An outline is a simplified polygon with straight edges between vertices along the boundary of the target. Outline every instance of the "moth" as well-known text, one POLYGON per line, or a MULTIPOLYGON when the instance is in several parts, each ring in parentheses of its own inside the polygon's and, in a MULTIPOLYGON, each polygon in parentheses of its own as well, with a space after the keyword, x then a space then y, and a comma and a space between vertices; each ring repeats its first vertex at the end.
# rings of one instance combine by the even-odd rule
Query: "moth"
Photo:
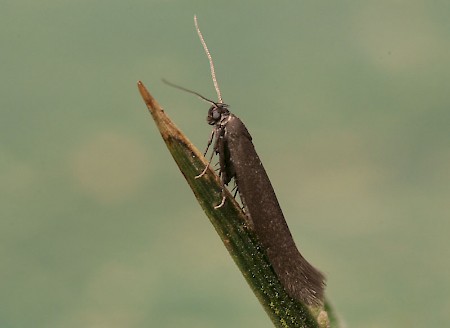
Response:
MULTIPOLYGON (((197 18, 194 17, 195 26, 201 42, 209 61, 212 78, 218 97, 217 103, 195 92, 166 81, 165 82, 175 87, 194 94, 211 104, 207 117, 207 121, 213 128, 205 153, 213 143, 213 150, 209 163, 211 163, 214 154, 219 155, 219 176, 225 186, 234 178, 240 196, 245 214, 249 222, 249 228, 253 230, 264 249, 280 281, 290 296, 309 305, 322 305, 325 285, 323 274, 311 265, 300 253, 297 248, 289 229, 271 183, 253 144, 251 136, 243 122, 229 110, 229 106, 223 102, 221 93, 216 78, 214 66, 211 55, 198 26, 197 18)), ((223 195, 222 202, 214 208, 220 208, 226 202, 223 195)), ((205 169, 197 178, 201 178, 205 173, 209 165, 205 169)))

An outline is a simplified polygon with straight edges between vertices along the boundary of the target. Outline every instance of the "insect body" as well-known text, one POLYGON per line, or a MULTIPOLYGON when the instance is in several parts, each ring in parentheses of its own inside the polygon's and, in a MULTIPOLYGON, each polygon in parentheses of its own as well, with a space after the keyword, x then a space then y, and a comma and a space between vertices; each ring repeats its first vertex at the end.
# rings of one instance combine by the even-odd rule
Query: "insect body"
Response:
MULTIPOLYGON (((303 258, 296 246, 286 222, 270 181, 252 142, 252 138, 242 121, 236 116, 230 112, 227 105, 223 103, 220 91, 216 80, 213 62, 210 54, 199 28, 195 16, 195 25, 201 41, 210 63, 212 77, 217 93, 219 101, 215 102, 208 99, 193 91, 168 83, 173 86, 195 94, 212 105, 208 111, 207 122, 214 127, 206 152, 214 139, 213 153, 210 159, 215 153, 219 155, 220 173, 221 180, 225 186, 234 178, 244 207, 244 211, 249 221, 249 228, 253 230, 264 249, 279 279, 290 296, 310 305, 319 305, 323 303, 324 281, 324 276, 303 258)), ((222 197, 222 203, 215 208, 221 207, 224 203, 226 197, 222 197)), ((205 170, 197 177, 200 177, 207 171, 205 170)))

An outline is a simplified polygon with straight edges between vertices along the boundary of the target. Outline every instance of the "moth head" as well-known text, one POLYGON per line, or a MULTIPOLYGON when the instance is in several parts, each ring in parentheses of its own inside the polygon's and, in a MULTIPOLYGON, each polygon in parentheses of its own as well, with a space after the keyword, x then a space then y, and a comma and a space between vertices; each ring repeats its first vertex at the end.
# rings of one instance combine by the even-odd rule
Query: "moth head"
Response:
POLYGON ((214 125, 222 121, 223 118, 228 116, 230 113, 228 109, 228 105, 223 103, 217 103, 211 102, 212 106, 209 108, 207 117, 207 121, 209 125, 214 125))

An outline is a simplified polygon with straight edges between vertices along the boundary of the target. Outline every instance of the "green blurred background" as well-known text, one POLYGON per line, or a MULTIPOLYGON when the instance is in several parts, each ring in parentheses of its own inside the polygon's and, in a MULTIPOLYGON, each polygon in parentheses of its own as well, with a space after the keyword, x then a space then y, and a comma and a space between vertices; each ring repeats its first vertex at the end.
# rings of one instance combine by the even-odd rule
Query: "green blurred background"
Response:
POLYGON ((205 120, 208 104, 161 83, 163 77, 215 99, 208 63, 193 26, 195 13, 212 53, 224 99, 248 127, 275 188, 293 234, 303 254, 328 276, 327 295, 349 327, 444 327, 450 320, 450 245, 448 241, 450 201, 450 5, 448 1, 162 1, 22 1, 2 0, 0 4, 0 327, 109 327, 272 327, 269 320, 226 251, 168 153, 137 91, 136 82, 141 80, 193 142, 202 150, 211 131, 205 120))

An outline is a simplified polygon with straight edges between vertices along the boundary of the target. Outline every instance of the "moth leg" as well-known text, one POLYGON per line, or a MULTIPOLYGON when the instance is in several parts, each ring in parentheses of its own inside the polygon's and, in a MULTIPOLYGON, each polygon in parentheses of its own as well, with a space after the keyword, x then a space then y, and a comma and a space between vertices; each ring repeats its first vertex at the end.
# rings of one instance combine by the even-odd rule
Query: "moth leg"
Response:
POLYGON ((222 200, 220 204, 215 206, 214 205, 214 209, 218 209, 222 207, 225 203, 226 197, 225 190, 224 188, 226 187, 223 187, 222 192, 222 200))
POLYGON ((219 165, 221 164, 217 162, 218 163, 214 164, 214 168, 213 168, 216 173, 220 176, 220 169, 221 169, 219 165))
MULTIPOLYGON (((213 151, 208 162, 208 163, 204 169, 199 175, 195 176, 195 179, 197 179, 203 176, 206 172, 211 162, 214 155, 214 151, 213 151)), ((206 149, 204 153, 204 156, 206 156, 208 150, 214 138, 216 131, 216 129, 213 129, 213 130, 208 141, 206 149)))
POLYGON ((207 152, 209 148, 212 143, 216 130, 214 128, 211 133, 210 137, 208 141, 206 149, 203 155, 206 156, 207 152))
POLYGON ((231 188, 231 192, 234 192, 233 197, 236 198, 237 194, 239 190, 238 191, 238 187, 236 183, 234 183, 234 185, 232 189, 231 188))
POLYGON ((213 158, 214 154, 214 152, 212 152, 209 160, 207 165, 206 165, 204 169, 199 175, 195 176, 195 179, 201 178, 202 176, 206 174, 208 168, 213 158))

